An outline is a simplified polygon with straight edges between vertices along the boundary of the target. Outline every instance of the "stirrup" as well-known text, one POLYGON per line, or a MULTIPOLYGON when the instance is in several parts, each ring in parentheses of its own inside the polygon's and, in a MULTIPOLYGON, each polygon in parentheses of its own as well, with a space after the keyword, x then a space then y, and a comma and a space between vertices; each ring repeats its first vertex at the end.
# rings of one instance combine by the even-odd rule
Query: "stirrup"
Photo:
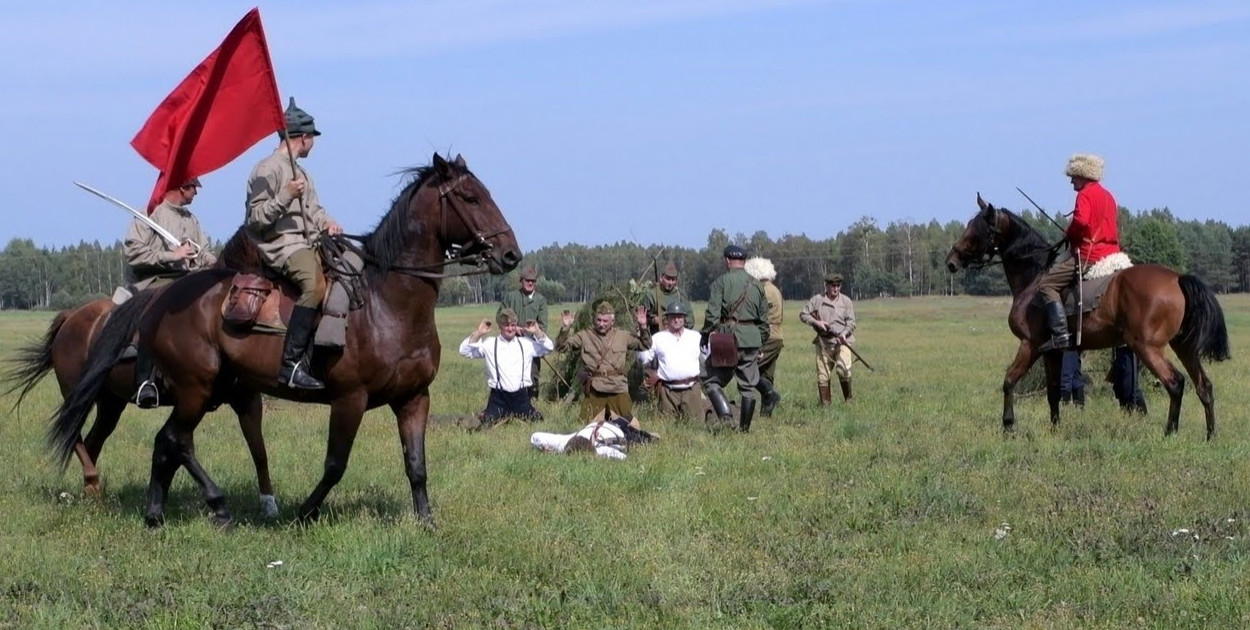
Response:
POLYGON ((318 390, 326 388, 324 383, 307 372, 304 368, 304 361, 302 359, 288 368, 284 365, 279 377, 279 382, 284 384, 289 388, 303 390, 318 390), (307 381, 306 383, 297 385, 296 382, 297 378, 307 381), (285 375, 285 379, 281 377, 285 375))
POLYGON ((1059 351, 1072 349, 1072 338, 1070 333, 1057 337, 1052 337, 1040 346, 1038 348, 1039 353, 1045 353, 1058 350, 1059 351))
POLYGON ((136 406, 142 409, 152 409, 160 406, 159 389, 152 380, 145 380, 138 388, 133 399, 136 406), (150 394, 145 396, 145 392, 150 390, 150 394))

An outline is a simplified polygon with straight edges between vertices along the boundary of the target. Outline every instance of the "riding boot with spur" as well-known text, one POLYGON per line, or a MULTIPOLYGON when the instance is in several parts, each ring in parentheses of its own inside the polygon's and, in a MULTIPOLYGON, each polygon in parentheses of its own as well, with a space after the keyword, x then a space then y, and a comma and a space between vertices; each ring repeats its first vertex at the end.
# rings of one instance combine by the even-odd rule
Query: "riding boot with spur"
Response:
POLYGON ((849 402, 852 398, 852 389, 851 380, 847 379, 847 380, 839 380, 844 401, 849 402))
POLYGON ((826 384, 822 385, 818 385, 819 399, 821 406, 827 406, 831 405, 831 390, 830 385, 826 384))
POLYGON ((729 404, 720 386, 713 384, 706 387, 705 391, 716 417, 714 418, 707 418, 707 423, 711 431, 716 432, 722 428, 726 428, 732 425, 732 416, 729 404))
POLYGON ((141 409, 151 409, 159 406, 159 393, 155 380, 155 366, 149 353, 140 346, 135 360, 134 377, 136 392, 134 399, 135 404, 141 409))
POLYGON ((284 344, 281 366, 278 375, 278 382, 294 389, 315 390, 323 389, 325 385, 308 373, 308 353, 314 330, 313 325, 316 314, 315 308, 296 305, 292 310, 284 344))
POLYGON ((761 376, 758 381, 757 388, 761 395, 763 401, 760 412, 761 417, 771 417, 773 412, 781 400, 781 396, 776 390, 772 382, 766 378, 761 376))
POLYGON ((757 398, 740 398, 740 410, 739 429, 743 434, 748 432, 754 416, 757 403, 757 398))
POLYGON ((1043 353, 1055 350, 1064 350, 1070 348, 1071 342, 1067 324, 1067 316, 1062 301, 1047 301, 1045 305, 1046 313, 1051 333, 1050 339, 1039 347, 1039 352, 1043 353))

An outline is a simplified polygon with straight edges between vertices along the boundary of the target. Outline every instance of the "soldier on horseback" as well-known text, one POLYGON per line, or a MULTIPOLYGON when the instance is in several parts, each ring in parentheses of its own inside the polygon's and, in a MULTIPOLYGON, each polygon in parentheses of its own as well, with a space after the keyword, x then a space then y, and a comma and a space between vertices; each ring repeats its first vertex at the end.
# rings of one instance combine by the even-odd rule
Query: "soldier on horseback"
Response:
POLYGON ((1065 170, 1077 195, 1071 221, 1065 232, 1068 248, 1044 274, 1038 285, 1038 294, 1044 302, 1051 338, 1038 349, 1042 352, 1066 349, 1073 346, 1061 293, 1073 284, 1077 274, 1082 273, 1091 265, 1106 257, 1119 252, 1117 218, 1117 205, 1111 193, 1101 185, 1104 163, 1102 158, 1089 154, 1077 154, 1070 159, 1065 170))
POLYGON ((266 265, 298 285, 300 295, 291 313, 277 381, 295 389, 322 389, 325 385, 309 373, 308 358, 317 310, 325 292, 326 282, 314 244, 323 233, 333 235, 342 233, 342 229, 328 214, 320 202, 312 178, 304 168, 296 166, 295 159, 309 156, 319 132, 316 128, 313 117, 297 106, 292 98, 285 112, 286 129, 280 132, 280 145, 274 152, 256 165, 249 176, 245 229, 261 253, 266 265))
MULTIPOLYGON (((171 283, 177 278, 196 270, 212 266, 217 258, 206 248, 207 238, 202 226, 189 208, 201 185, 199 178, 192 178, 178 187, 166 192, 162 201, 150 213, 149 218, 181 241, 176 247, 162 238, 151 226, 137 218, 133 220, 126 233, 123 249, 127 262, 127 283, 131 294, 171 283)), ((135 367, 135 405, 145 409, 155 408, 160 404, 153 360, 144 349, 138 348, 135 367)), ((114 303, 125 302, 124 298, 115 296, 114 303)))

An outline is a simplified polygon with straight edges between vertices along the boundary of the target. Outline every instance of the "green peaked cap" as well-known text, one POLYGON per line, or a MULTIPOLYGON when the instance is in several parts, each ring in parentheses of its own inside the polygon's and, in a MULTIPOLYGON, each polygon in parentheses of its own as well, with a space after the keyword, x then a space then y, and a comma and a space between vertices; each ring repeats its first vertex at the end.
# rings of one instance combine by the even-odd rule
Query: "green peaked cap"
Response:
POLYGON ((286 127, 283 137, 288 137, 306 135, 311 135, 316 136, 322 133, 315 128, 314 118, 295 104, 295 99, 291 97, 287 108, 284 113, 286 127))

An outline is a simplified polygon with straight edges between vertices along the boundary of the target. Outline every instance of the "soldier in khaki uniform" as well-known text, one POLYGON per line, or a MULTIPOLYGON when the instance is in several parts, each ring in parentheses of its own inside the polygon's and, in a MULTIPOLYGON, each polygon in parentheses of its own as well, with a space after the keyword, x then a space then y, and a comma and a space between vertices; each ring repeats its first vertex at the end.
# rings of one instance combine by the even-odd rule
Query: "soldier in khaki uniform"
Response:
POLYGON ((712 332, 728 332, 734 336, 737 350, 737 364, 732 367, 715 367, 710 364, 713 357, 704 365, 703 388, 717 416, 710 428, 715 431, 732 426, 732 416, 723 388, 735 375, 741 400, 738 429, 744 432, 748 431, 756 409, 759 374, 757 361, 759 350, 768 339, 769 326, 767 321, 769 306, 762 286, 744 270, 747 251, 738 245, 728 245, 723 252, 727 271, 712 283, 701 333, 706 340, 712 332))
POLYGON ((293 97, 285 113, 286 129, 280 133, 280 144, 275 152, 258 163, 249 175, 245 224, 246 232, 259 249, 266 264, 297 284, 301 293, 290 318, 278 378, 279 382, 295 389, 322 389, 324 384, 309 374, 307 364, 316 313, 325 292, 325 282, 320 259, 312 245, 324 233, 333 235, 342 233, 342 229, 328 214, 320 202, 312 178, 304 168, 294 166, 294 158, 304 158, 309 155, 320 132, 316 129, 313 117, 296 106, 293 97))
POLYGON ((566 309, 562 314, 560 331, 556 340, 556 351, 579 350, 583 366, 579 381, 584 375, 583 399, 578 418, 584 422, 608 409, 620 416, 632 416, 632 401, 629 394, 627 374, 635 352, 648 349, 652 343, 647 324, 645 310, 640 307, 636 313, 637 333, 615 328, 615 313, 610 303, 604 301, 596 308, 593 328, 571 333, 574 315, 566 309))
POLYGON ((852 399, 851 372, 854 356, 849 347, 855 341, 854 334, 856 322, 852 300, 841 293, 843 279, 840 274, 832 273, 825 276, 825 292, 812 297, 804 307, 799 317, 802 322, 811 326, 817 332, 813 343, 816 349, 817 382, 821 405, 831 405, 830 377, 832 365, 840 383, 845 402, 852 399))
MULTIPOLYGON (((547 330, 548 318, 546 297, 536 290, 538 272, 532 265, 524 269, 520 275, 520 288, 506 293, 497 310, 496 317, 500 316, 504 311, 509 309, 515 313, 521 325, 527 328, 530 321, 534 321, 545 335, 547 330)), ((531 401, 537 398, 539 387, 539 379, 542 363, 541 358, 536 356, 531 364, 531 384, 527 387, 531 401)))
POLYGON ((776 269, 768 258, 754 257, 746 261, 744 268, 749 275, 761 283, 769 306, 768 317, 769 332, 767 340, 761 348, 758 362, 760 375, 757 387, 762 398, 761 416, 769 418, 781 400, 781 395, 775 389, 775 372, 780 353, 784 345, 782 331, 784 301, 780 291, 773 281, 776 276, 776 269))
MULTIPOLYGON (((207 249, 207 236, 198 220, 189 208, 201 186, 199 178, 192 178, 177 188, 166 192, 161 203, 152 210, 148 217, 180 240, 181 244, 176 247, 169 244, 148 225, 135 218, 126 232, 123 250, 127 260, 127 280, 132 292, 168 285, 177 278, 197 270, 212 266, 216 261, 215 255, 207 249)), ((153 408, 159 406, 159 396, 151 356, 141 346, 136 357, 135 374, 136 388, 135 403, 142 408, 153 408)))
MULTIPOLYGON (((647 313, 649 329, 652 335, 656 334, 662 328, 661 315, 671 303, 677 302, 687 314, 694 312, 689 299, 678 286, 678 270, 676 264, 672 261, 668 261, 659 277, 658 286, 658 291, 650 291, 643 294, 641 302, 647 313), (657 292, 659 293, 657 304, 657 292)), ((685 327, 692 330, 696 327, 691 316, 686 318, 685 327)))

